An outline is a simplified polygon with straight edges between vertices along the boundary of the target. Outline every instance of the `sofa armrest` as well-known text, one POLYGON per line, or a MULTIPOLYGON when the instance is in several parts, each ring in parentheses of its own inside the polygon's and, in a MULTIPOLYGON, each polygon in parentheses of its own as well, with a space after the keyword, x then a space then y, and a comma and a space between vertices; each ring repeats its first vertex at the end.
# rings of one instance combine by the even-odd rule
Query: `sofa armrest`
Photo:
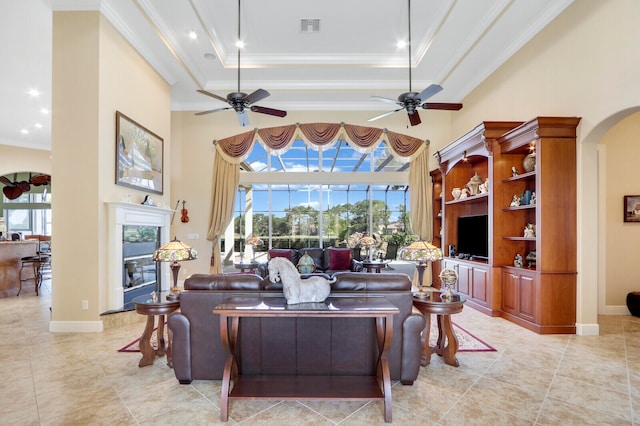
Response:
POLYGON ((408 315, 403 323, 402 360, 401 384, 406 385, 412 385, 418 376, 421 364, 422 340, 421 335, 426 323, 426 319, 422 313, 413 306, 411 315, 408 315))
POLYGON ((354 259, 351 259, 351 264, 350 271, 353 272, 362 272, 364 268, 363 267, 362 262, 354 259))
POLYGON ((190 323, 187 317, 180 313, 175 313, 170 315, 167 321, 170 332, 172 355, 172 362, 175 375, 181 384, 188 384, 192 382, 191 365, 191 352, 190 323))

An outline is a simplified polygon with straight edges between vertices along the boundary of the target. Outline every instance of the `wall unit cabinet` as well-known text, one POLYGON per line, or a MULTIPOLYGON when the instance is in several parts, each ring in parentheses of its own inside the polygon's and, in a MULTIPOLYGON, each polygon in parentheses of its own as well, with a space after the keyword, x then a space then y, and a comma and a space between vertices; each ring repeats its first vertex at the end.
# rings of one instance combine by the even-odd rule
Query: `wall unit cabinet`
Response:
POLYGON ((448 256, 448 246, 459 242, 458 217, 472 215, 488 215, 488 258, 484 260, 446 257, 442 267, 452 267, 459 272, 458 290, 467 295, 470 305, 490 315, 499 315, 538 333, 575 333, 576 297, 576 130, 580 118, 538 117, 526 123, 498 122, 485 122, 435 154, 439 161, 442 178, 442 244, 444 255, 448 256), (489 180, 487 193, 454 200, 451 194, 452 188, 462 188, 475 173, 489 180), (529 172, 524 169, 524 160, 530 161, 535 152, 534 167, 529 172), (522 266, 515 265, 515 257, 522 258, 522 266))

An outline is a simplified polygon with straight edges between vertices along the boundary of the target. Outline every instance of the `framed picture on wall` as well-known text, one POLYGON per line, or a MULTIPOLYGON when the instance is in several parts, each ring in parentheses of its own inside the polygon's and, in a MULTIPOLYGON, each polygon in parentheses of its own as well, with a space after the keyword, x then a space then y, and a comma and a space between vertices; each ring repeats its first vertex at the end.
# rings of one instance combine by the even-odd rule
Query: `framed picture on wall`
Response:
POLYGON ((624 222, 640 222, 640 195, 625 195, 624 198, 624 222))
POLYGON ((142 191, 163 194, 163 139, 117 110, 116 115, 116 184, 129 187, 142 191))

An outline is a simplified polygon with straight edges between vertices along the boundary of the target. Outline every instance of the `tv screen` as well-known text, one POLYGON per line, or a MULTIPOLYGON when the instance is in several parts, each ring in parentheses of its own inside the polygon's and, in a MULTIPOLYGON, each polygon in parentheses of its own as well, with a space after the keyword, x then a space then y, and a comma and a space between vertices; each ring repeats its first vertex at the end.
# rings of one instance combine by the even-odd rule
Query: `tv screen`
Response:
POLYGON ((467 255, 478 258, 488 259, 488 215, 476 215, 474 216, 462 216, 458 217, 458 240, 457 251, 459 255, 467 255))

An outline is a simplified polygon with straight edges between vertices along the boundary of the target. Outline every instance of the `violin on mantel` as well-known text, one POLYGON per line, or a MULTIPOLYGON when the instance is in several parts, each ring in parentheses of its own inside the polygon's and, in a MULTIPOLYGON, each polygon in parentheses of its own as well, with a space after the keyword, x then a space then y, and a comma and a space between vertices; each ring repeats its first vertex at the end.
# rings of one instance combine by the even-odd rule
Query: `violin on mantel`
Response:
POLYGON ((186 200, 185 202, 183 199, 182 203, 181 216, 181 222, 186 223, 188 223, 189 222, 188 211, 185 207, 186 200))

